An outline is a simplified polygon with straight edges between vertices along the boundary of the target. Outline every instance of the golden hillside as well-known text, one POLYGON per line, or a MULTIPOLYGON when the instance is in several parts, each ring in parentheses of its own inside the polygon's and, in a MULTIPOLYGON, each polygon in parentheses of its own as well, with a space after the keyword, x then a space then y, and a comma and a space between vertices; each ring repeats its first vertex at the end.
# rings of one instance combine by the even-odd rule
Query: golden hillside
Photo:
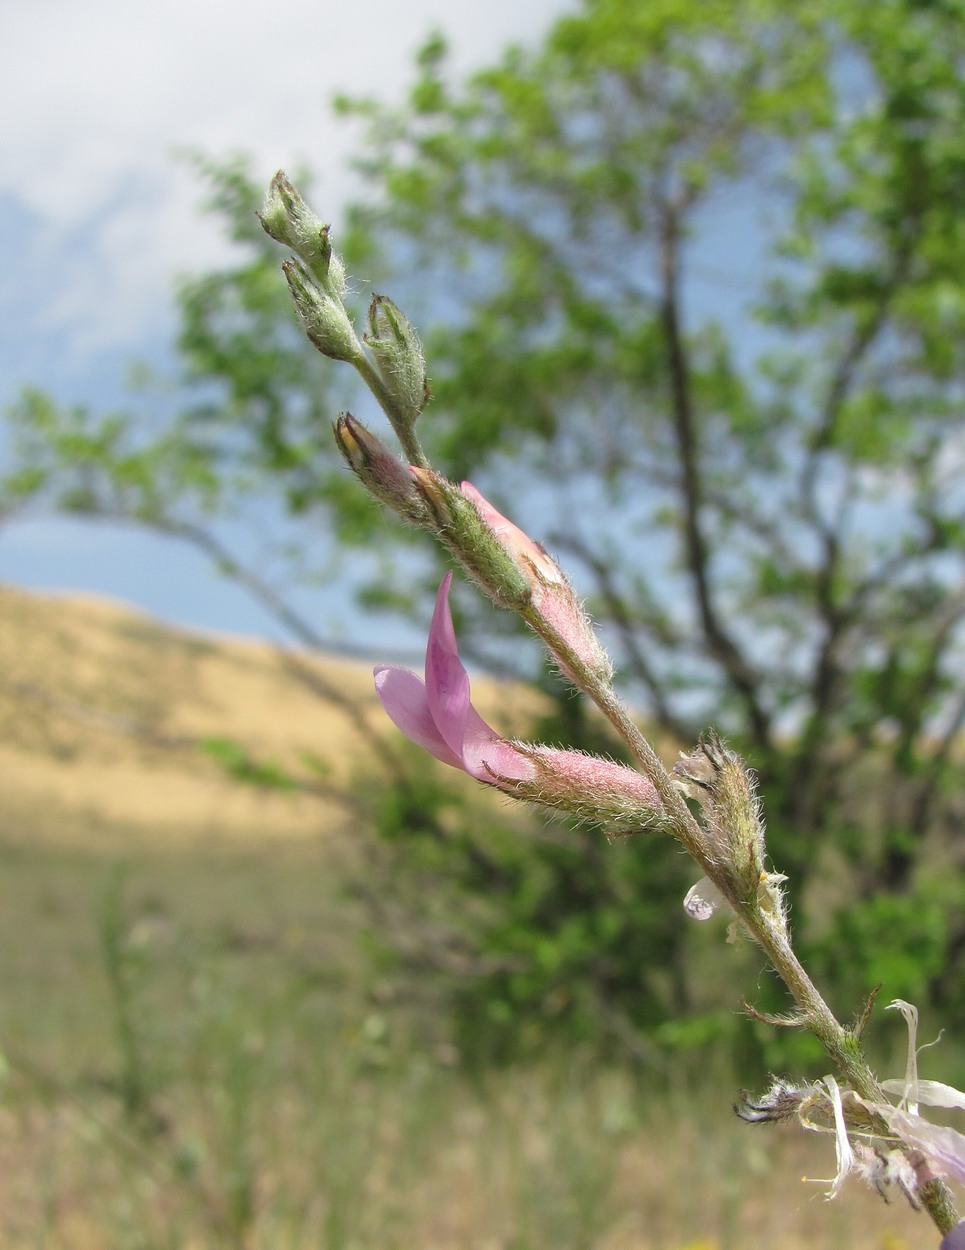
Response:
MULTIPOLYGON (((46 811, 45 837, 113 840, 139 830, 179 837, 266 837, 323 832, 339 826, 344 810, 334 796, 367 745, 364 722, 381 732, 393 733, 374 696, 370 665, 342 659, 285 654, 265 643, 211 637, 167 627, 126 606, 93 597, 39 596, 0 586, 0 769, 5 837, 16 837, 22 814, 46 811), (263 791, 233 780, 202 746, 211 737, 234 741, 255 759, 272 761, 316 786, 315 794, 263 791), (321 767, 305 765, 311 755, 321 767)), ((481 704, 505 727, 507 715, 520 716, 525 695, 482 685, 481 704)))

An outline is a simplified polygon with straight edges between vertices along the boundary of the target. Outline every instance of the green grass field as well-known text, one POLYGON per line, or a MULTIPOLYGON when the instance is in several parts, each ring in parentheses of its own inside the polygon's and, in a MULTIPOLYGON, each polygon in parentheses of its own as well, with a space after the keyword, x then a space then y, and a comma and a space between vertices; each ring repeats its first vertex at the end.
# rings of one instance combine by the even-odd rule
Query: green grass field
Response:
POLYGON ((177 1247, 475 1250, 680 1250, 684 1247, 873 1247, 883 1250, 931 1244, 923 1218, 864 1193, 857 1184, 832 1205, 801 1176, 833 1173, 831 1141, 739 1123, 728 1110, 734 1086, 709 1057, 704 1085, 680 1090, 644 1069, 589 1067, 577 1053, 470 1080, 452 1066, 439 1022, 417 1018, 400 987, 369 982, 356 940, 358 919, 339 891, 338 855, 332 846, 298 839, 268 848, 193 845, 102 851, 53 844, 30 833, 25 816, 0 848, 0 1038, 6 1060, 0 1118, 0 1245, 78 1250, 177 1247))

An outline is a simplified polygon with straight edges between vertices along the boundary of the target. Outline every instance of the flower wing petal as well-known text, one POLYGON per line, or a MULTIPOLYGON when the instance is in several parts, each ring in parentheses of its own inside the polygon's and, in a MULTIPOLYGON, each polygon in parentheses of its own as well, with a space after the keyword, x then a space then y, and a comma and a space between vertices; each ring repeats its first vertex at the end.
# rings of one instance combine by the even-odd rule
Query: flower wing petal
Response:
POLYGON ((422 747, 444 763, 460 769, 464 767, 461 755, 453 752, 437 728, 431 712, 426 686, 417 675, 406 669, 396 666, 378 666, 374 671, 376 691, 385 711, 396 726, 411 741, 422 747))
MULTIPOLYGON (((918 1080, 917 1085, 918 1102, 927 1106, 935 1106, 952 1109, 965 1110, 965 1092, 939 1082, 928 1080, 918 1080)), ((886 1092, 906 1096, 908 1087, 905 1079, 890 1078, 880 1082, 881 1086, 886 1092)))
POLYGON ((933 1170, 959 1183, 965 1183, 965 1136, 950 1127, 932 1124, 921 1117, 886 1104, 876 1103, 866 1103, 870 1108, 880 1114, 892 1131, 907 1144, 918 1148, 924 1153, 933 1170))

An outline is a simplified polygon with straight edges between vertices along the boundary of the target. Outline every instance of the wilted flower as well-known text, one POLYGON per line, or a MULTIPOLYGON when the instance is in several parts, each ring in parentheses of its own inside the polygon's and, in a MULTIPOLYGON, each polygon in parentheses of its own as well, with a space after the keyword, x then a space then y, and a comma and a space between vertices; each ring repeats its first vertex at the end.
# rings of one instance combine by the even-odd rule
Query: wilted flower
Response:
POLYGON ((940 1082, 919 1079, 917 1061, 919 1053, 935 1042, 919 1047, 917 1041, 918 1011, 915 1005, 897 998, 887 1008, 901 1012, 909 1032, 905 1078, 884 1080, 881 1085, 888 1093, 901 1093, 901 1101, 897 1107, 882 1103, 867 1104, 886 1122, 893 1133, 907 1145, 919 1150, 933 1173, 965 1183, 965 1135, 952 1128, 933 1124, 918 1115, 918 1104, 965 1111, 965 1093, 940 1082))
POLYGON ((452 574, 447 574, 439 588, 427 645, 424 680, 405 668, 381 665, 375 669, 376 691, 389 717, 406 736, 445 763, 517 797, 549 806, 606 826, 613 833, 628 833, 659 824, 661 806, 653 785, 645 776, 621 764, 584 753, 504 739, 472 707, 469 677, 459 657, 448 600, 452 574))
MULTIPOLYGON (((914 1207, 920 1206, 920 1189, 940 1176, 965 1184, 965 1135, 952 1128, 931 1123, 917 1113, 917 1103, 952 1108, 965 1108, 965 1093, 940 1083, 917 1078, 917 1008, 902 1000, 895 1000, 889 1007, 901 1011, 908 1027, 909 1051, 904 1078, 882 1081, 885 1091, 902 1095, 899 1105, 862 1097, 852 1089, 840 1087, 833 1076, 796 1087, 778 1080, 763 1097, 752 1100, 745 1095, 737 1113, 753 1123, 796 1118, 809 1130, 835 1133, 837 1172, 830 1184, 829 1196, 834 1198, 849 1175, 857 1175, 885 1196, 892 1187, 901 1190, 914 1207)), ((965 1221, 942 1242, 942 1250, 965 1250, 965 1221)))

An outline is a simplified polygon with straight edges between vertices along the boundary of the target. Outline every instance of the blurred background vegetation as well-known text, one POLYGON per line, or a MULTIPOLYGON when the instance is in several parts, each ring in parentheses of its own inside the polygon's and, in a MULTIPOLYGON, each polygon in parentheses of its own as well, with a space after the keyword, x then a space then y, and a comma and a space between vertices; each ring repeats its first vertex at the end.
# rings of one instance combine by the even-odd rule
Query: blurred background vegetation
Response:
MULTIPOLYGON (((587 0, 532 53, 515 51, 469 82, 451 82, 441 37, 424 46, 407 101, 341 101, 369 190, 335 235, 359 287, 387 290, 425 332, 433 394, 420 434, 441 471, 466 476, 571 568, 612 648, 626 693, 668 757, 716 724, 759 772, 774 867, 788 874, 798 947, 842 1017, 858 1012, 872 987, 913 1001, 954 1040, 965 1025, 965 911, 960 781, 965 597, 965 225, 965 6, 957 0, 882 0, 881 4, 587 0), (700 274, 737 250, 747 278, 728 308, 703 298, 700 274)), ((9 518, 47 509, 132 521, 198 547, 268 607, 300 649, 283 657, 289 688, 347 716, 356 736, 347 774, 340 740, 270 742, 214 725, 178 739, 179 749, 270 803, 304 803, 352 834, 286 850, 254 839, 160 850, 157 837, 81 852, 30 832, 37 812, 15 812, 5 845, 9 882, 24 874, 17 923, 42 878, 52 883, 46 960, 4 1007, 10 1102, 35 1144, 110 1200, 110 1223, 84 1231, 98 1245, 658 1246, 771 1244, 767 1162, 733 1146, 722 1113, 736 1088, 774 1069, 820 1075, 818 1054, 739 1015, 742 997, 771 1012, 784 1002, 751 949, 724 944, 723 928, 687 926, 679 904, 694 875, 673 848, 644 837, 608 847, 598 831, 547 824, 490 803, 382 730, 366 704, 311 658, 325 643, 296 608, 299 579, 350 578, 365 608, 425 622, 440 573, 436 553, 380 513, 341 466, 329 430, 339 407, 368 404, 300 336, 272 245, 255 219, 266 178, 238 158, 197 161, 236 263, 180 284, 182 376, 150 380, 126 412, 64 408, 34 389, 6 414, 13 456, 0 483, 0 511, 9 518), (646 1141, 673 1131, 676 1166, 709 1195, 707 1220, 668 1196, 667 1162, 645 1164, 646 1141), (230 546, 230 520, 252 515, 275 544, 272 562, 252 564, 230 546), (48 969, 77 942, 83 974, 54 987, 48 969), (643 1219, 629 1176, 652 1178, 660 1215, 643 1219), (695 1088, 715 1109, 697 1144, 688 1101, 695 1088), (692 1168, 723 1150, 731 1170, 696 1180, 692 1168), (342 563, 314 555, 329 534, 342 544, 342 563), (461 1212, 438 1194, 468 1187, 461 1212)), ((540 739, 617 754, 618 747, 507 622, 467 595, 458 604, 462 647, 480 669, 536 688, 527 715, 540 739)), ((52 1167, 45 1243, 71 1245, 60 1178, 52 1167)), ((36 675, 13 691, 29 705, 46 686, 36 675)), ((960 1060, 953 1041, 942 1049, 945 1080, 960 1060)))

